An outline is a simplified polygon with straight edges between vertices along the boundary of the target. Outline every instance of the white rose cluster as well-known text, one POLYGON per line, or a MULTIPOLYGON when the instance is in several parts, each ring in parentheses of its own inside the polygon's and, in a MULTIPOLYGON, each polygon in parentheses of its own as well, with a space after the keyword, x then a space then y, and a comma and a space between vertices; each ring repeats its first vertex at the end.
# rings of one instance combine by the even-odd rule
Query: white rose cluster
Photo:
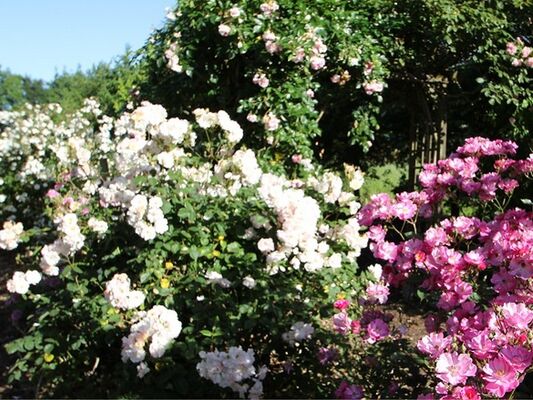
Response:
POLYGON ((341 195, 342 191, 343 182, 341 178, 335 174, 331 172, 327 172, 318 179, 313 179, 312 184, 315 190, 324 195, 325 201, 329 203, 334 203, 338 200, 341 195))
MULTIPOLYGON (((245 150, 239 150, 234 153, 231 158, 220 160, 214 168, 215 175, 225 182, 229 194, 233 196, 244 186, 249 186, 257 184, 259 182, 262 175, 262 171, 259 166, 254 152, 249 149, 245 150)), ((220 187, 218 195, 224 195, 225 190, 220 187)))
MULTIPOLYGON (((340 268, 344 259, 352 262, 360 255, 361 249, 367 246, 367 236, 360 233, 360 227, 355 216, 360 207, 353 193, 343 191, 343 180, 331 171, 321 175, 308 177, 307 181, 295 180, 290 181, 280 176, 266 173, 261 176, 258 191, 261 199, 276 212, 277 220, 277 229, 275 233, 278 244, 271 238, 261 238, 257 244, 259 250, 266 256, 267 268, 272 275, 285 270, 287 261, 293 269, 304 269, 310 273, 325 267, 340 268), (322 194, 326 203, 336 203, 349 209, 349 215, 346 221, 338 220, 336 226, 332 228, 325 224, 317 226, 322 217, 319 204, 315 199, 305 194, 304 189, 308 187, 322 194), (348 250, 344 252, 333 252, 329 243, 340 242, 348 246, 348 250)), ((247 232, 246 237, 250 239, 257 237, 256 229, 264 228, 252 219, 253 227, 247 232)), ((352 171, 346 172, 349 179, 363 179, 354 166, 352 171)), ((264 226, 268 232, 271 228, 264 226)))
POLYGON ((362 249, 368 245, 368 239, 367 235, 360 232, 361 228, 356 217, 351 217, 345 225, 333 232, 332 238, 335 240, 339 240, 345 242, 349 246, 351 250, 348 254, 348 257, 353 261, 360 256, 362 249))
POLYGON ((167 60, 167 67, 172 70, 178 73, 182 73, 183 69, 182 65, 180 65, 180 60, 178 55, 177 54, 178 44, 175 42, 170 44, 169 48, 165 51, 164 55, 167 60))
POLYGON ((111 280, 106 283, 106 287, 104 293, 105 298, 113 307, 125 310, 137 308, 144 302, 145 298, 143 292, 130 289, 131 282, 127 274, 122 273, 118 274, 115 274, 111 280))
POLYGON ((147 101, 143 101, 140 106, 133 111, 131 115, 131 119, 134 123, 134 128, 140 130, 138 131, 143 131, 151 128, 155 128, 166 120, 167 116, 167 111, 163 106, 159 105, 154 105, 147 101))
POLYGON ((189 121, 177 118, 171 118, 161 123, 158 130, 153 131, 152 136, 154 138, 160 138, 167 143, 171 143, 175 145, 183 143, 189 130, 190 126, 189 121))
POLYGON ((257 370, 254 365, 255 359, 253 349, 244 350, 240 347, 230 347, 227 352, 216 350, 212 352, 205 352, 203 351, 199 353, 201 360, 196 367, 201 377, 211 380, 213 383, 223 388, 229 388, 238 393, 242 398, 246 395, 251 399, 257 399, 261 397, 263 393, 263 387, 262 382, 266 376, 267 370, 265 366, 257 370))
POLYGON ((358 168, 352 165, 346 164, 344 164, 344 171, 347 176, 349 180, 349 186, 352 190, 356 191, 360 189, 362 186, 364 182, 364 175, 362 171, 358 168))
POLYGON ((80 228, 78 224, 78 218, 76 214, 72 213, 68 213, 58 218, 54 222, 58 223, 58 229, 62 234, 62 241, 64 245, 68 247, 68 254, 72 254, 81 249, 83 246, 85 240, 85 236, 81 232, 80 228))
POLYGON ((0 132, 0 158, 10 163, 9 169, 17 172, 17 177, 23 184, 54 180, 56 176, 56 165, 50 165, 48 154, 50 150, 54 153, 60 165, 72 167, 71 174, 85 176, 97 172, 89 165, 94 148, 102 149, 99 138, 95 139, 92 122, 92 118, 99 118, 101 111, 97 102, 91 99, 86 99, 82 108, 67 118, 61 115, 63 111, 58 104, 38 105, 27 105, 19 111, 4 111, 0 116, 0 124, 3 128, 0 132))
POLYGON ((41 273, 35 270, 30 270, 25 272, 17 271, 13 274, 13 276, 7 283, 7 290, 12 293, 24 294, 28 292, 30 285, 34 285, 39 283, 42 277, 41 273))
POLYGON ((259 248, 266 256, 270 273, 275 274, 280 270, 279 263, 288 259, 289 255, 294 255, 290 262, 293 268, 298 269, 302 263, 304 269, 310 272, 318 270, 324 266, 324 258, 321 254, 328 250, 324 245, 320 247, 317 238, 317 224, 321 214, 320 208, 316 200, 308 196, 307 197, 302 189, 286 188, 289 183, 282 178, 271 174, 264 174, 261 179, 259 190, 260 195, 267 205, 275 210, 280 228, 275 233, 281 245, 279 249, 273 249, 273 243, 267 239, 258 243, 259 248))
POLYGON ((131 201, 127 213, 128 223, 134 227, 136 233, 145 240, 151 240, 155 238, 157 234, 164 234, 168 229, 168 223, 161 209, 163 203, 161 198, 157 196, 154 196, 149 199, 145 195, 137 194, 131 201))
POLYGON ((82 248, 85 241, 85 237, 81 232, 78 222, 78 218, 76 214, 72 213, 68 213, 64 215, 57 217, 54 221, 58 226, 60 237, 51 244, 43 246, 41 250, 41 255, 40 266, 44 274, 51 276, 55 276, 59 275, 59 269, 58 265, 61 260, 61 256, 67 256, 74 253, 82 248))
POLYGON ((3 228, 0 232, 0 249, 8 250, 12 250, 18 247, 19 242, 24 229, 22 223, 18 222, 18 223, 11 221, 7 221, 3 223, 3 228))
POLYGON ((311 323, 306 323, 299 321, 292 325, 289 331, 282 334, 282 339, 287 342, 292 346, 301 341, 310 339, 315 331, 311 323))
POLYGON ((63 243, 61 239, 57 239, 53 244, 49 245, 45 245, 41 250, 41 255, 40 266, 44 274, 51 276, 57 276, 59 273, 59 269, 58 265, 61 259, 61 255, 68 255, 67 247, 63 243))
POLYGON ((179 320, 176 312, 160 305, 156 305, 147 312, 138 312, 135 318, 135 322, 131 327, 130 334, 122 339, 122 347, 121 354, 123 363, 129 360, 134 363, 139 364, 137 369, 139 377, 143 376, 150 370, 144 362, 146 355, 146 346, 149 341, 148 351, 152 358, 158 358, 162 357, 170 343, 179 336, 182 328, 182 324, 179 320))
POLYGON ((211 112, 207 109, 198 108, 193 111, 193 113, 199 126, 204 129, 209 129, 218 126, 224 131, 226 140, 233 145, 237 143, 243 138, 243 131, 239 124, 236 121, 232 120, 226 112, 222 110, 217 112, 218 113, 211 112))
POLYGON ((105 221, 97 219, 98 218, 91 217, 88 221, 87 223, 89 228, 101 236, 105 234, 106 233, 108 229, 108 225, 105 221))

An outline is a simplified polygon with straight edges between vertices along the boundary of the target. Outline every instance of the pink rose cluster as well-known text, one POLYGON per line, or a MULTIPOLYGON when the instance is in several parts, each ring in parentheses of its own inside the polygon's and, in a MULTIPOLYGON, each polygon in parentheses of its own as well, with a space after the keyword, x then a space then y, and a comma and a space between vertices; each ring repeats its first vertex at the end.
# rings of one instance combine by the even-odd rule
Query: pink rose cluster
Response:
POLYGON ((524 66, 528 68, 533 67, 533 63, 532 48, 524 45, 523 41, 519 38, 512 42, 508 42, 506 45, 506 53, 512 57, 511 64, 515 67, 519 67, 524 66))
POLYGON ((317 35, 315 30, 311 29, 297 39, 299 43, 305 42, 305 46, 301 46, 296 48, 292 61, 299 63, 303 62, 307 57, 310 66, 312 70, 317 71, 323 69, 326 65, 326 55, 328 48, 322 39, 317 35))
POLYGON ((262 38, 265 44, 265 48, 266 50, 269 54, 273 54, 277 53, 281 51, 281 47, 277 41, 278 39, 277 35, 276 35, 271 31, 265 31, 262 36, 262 38))
POLYGON ((373 256, 384 263, 379 283, 367 287, 367 296, 377 302, 389 295, 383 287, 397 287, 413 275, 422 273, 425 277, 420 288, 441 295, 436 305, 444 319, 432 315, 427 322, 428 334, 418 341, 418 349, 433 360, 433 366, 438 383, 434 392, 443 399, 462 398, 503 397, 517 387, 533 361, 532 338, 528 335, 533 319, 533 287, 530 282, 533 275, 533 213, 519 209, 502 210, 491 220, 486 221, 470 216, 446 217, 428 229, 420 230, 420 220, 432 217, 439 204, 444 200, 464 195, 499 204, 498 196, 508 197, 518 187, 520 178, 533 172, 533 157, 518 161, 512 158, 518 147, 512 141, 493 140, 477 137, 469 139, 447 159, 424 167, 419 177, 422 191, 397 194, 394 199, 385 194, 376 195, 360 212, 360 223, 369 227, 368 235, 373 256), (473 293, 484 281, 490 282, 488 290, 483 292, 483 308, 474 302, 473 293), (439 320, 446 321, 444 331, 439 331, 439 320))
POLYGON ((450 316, 446 324, 447 336, 442 332, 432 332, 420 339, 417 348, 434 360, 435 374, 439 381, 434 390, 446 399, 457 399, 459 391, 468 390, 472 399, 489 396, 501 398, 518 387, 527 369, 532 365, 533 357, 530 341, 527 334, 533 319, 533 312, 523 303, 505 303, 501 305, 494 305, 482 312, 471 302, 466 302, 450 316), (460 354, 455 349, 464 349, 460 354))
POLYGON ((383 312, 372 309, 365 310, 359 320, 350 318, 348 311, 350 304, 349 300, 342 299, 334 302, 334 306, 338 311, 332 318, 333 330, 337 333, 343 335, 351 334, 360 336, 369 344, 373 344, 389 337, 391 333, 388 323, 392 320, 392 316, 384 314, 383 312))

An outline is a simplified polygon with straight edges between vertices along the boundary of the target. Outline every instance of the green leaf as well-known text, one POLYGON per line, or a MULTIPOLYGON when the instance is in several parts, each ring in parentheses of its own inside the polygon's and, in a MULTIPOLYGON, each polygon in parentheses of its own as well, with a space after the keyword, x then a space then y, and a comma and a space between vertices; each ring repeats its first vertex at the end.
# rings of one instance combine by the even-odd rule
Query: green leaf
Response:
POLYGON ((201 333, 202 335, 207 337, 211 337, 213 336, 213 332, 209 330, 204 329, 200 331, 200 335, 201 333))
POLYGON ((20 342, 17 340, 15 340, 4 345, 4 349, 5 348, 7 353, 9 354, 13 354, 20 351, 20 342))

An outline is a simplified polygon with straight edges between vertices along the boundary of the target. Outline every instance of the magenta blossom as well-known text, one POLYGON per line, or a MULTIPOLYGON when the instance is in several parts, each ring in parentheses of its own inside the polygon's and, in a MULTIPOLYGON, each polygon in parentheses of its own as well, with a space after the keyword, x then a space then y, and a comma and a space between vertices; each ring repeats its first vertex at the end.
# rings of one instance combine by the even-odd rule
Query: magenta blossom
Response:
POLYGON ((408 220, 412 218, 416 215, 418 209, 416 205, 412 201, 408 200, 405 200, 398 202, 392 206, 392 215, 403 221, 408 220))
POLYGON ((59 192, 53 189, 51 189, 47 191, 46 196, 50 198, 54 198, 59 196, 60 194, 59 192))
POLYGON ((339 351, 335 348, 329 348, 323 347, 319 349, 318 354, 318 358, 321 365, 325 365, 330 363, 338 359, 339 355, 339 351))
POLYGON ((486 383, 485 388, 491 395, 501 398, 507 393, 515 389, 519 384, 517 377, 517 370, 510 365, 504 357, 499 357, 492 360, 482 368, 485 374, 484 379, 486 383))
POLYGON ((350 305, 350 301, 345 299, 339 299, 334 302, 334 308, 335 308, 342 311, 347 309, 350 305))
POLYGON ((375 257, 389 262, 393 262, 396 260, 398 253, 398 246, 391 242, 384 241, 379 243, 371 248, 375 257))
POLYGON ((454 388, 453 392, 453 396, 451 396, 452 399, 457 400, 481 400, 481 397, 479 393, 475 387, 471 386, 465 386, 463 387, 458 387, 454 388))
POLYGON ((496 349, 496 345, 489 337, 488 332, 479 332, 479 334, 476 330, 474 336, 470 339, 466 339, 465 343, 467 347, 475 356, 477 358, 482 360, 490 357, 496 349))
POLYGON ((533 359, 533 351, 529 350, 522 346, 509 346, 511 345, 505 347, 501 350, 501 354, 510 365, 519 372, 521 373, 531 366, 533 359))

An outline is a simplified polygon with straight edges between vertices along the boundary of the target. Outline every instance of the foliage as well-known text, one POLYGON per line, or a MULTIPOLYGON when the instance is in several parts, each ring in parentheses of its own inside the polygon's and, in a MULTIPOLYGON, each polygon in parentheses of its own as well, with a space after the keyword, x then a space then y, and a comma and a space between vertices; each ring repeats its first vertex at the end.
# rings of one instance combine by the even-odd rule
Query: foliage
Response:
POLYGON ((520 36, 527 47, 532 39, 527 36, 531 3, 526 1, 495 1, 491 2, 418 0, 409 2, 369 1, 349 2, 331 1, 266 2, 266 13, 261 10, 261 1, 232 4, 222 1, 184 1, 169 15, 167 25, 152 36, 138 57, 146 78, 140 85, 140 96, 165 105, 173 116, 193 107, 208 106, 240 112, 239 122, 251 132, 249 146, 270 148, 268 152, 301 153, 308 157, 313 153, 320 161, 338 165, 363 156, 371 140, 375 145, 366 157, 372 164, 384 160, 405 162, 411 151, 408 144, 418 143, 412 157, 431 162, 446 155, 446 146, 456 146, 472 131, 523 140, 527 136, 532 98, 529 69, 525 59, 522 68, 512 67, 512 57, 505 52, 506 43, 520 36), (271 132, 267 126, 271 112, 280 123, 271 132), (325 60, 324 65, 311 63, 312 54, 325 60), (275 10, 268 9, 268 4, 275 4, 275 10), (436 148, 434 158, 427 157, 436 148), (255 122, 246 122, 245 116, 255 122))
POLYGON ((261 2, 240 2, 232 8, 230 3, 219 1, 198 2, 194 1, 181 2, 165 27, 153 36, 141 54, 141 65, 147 72, 147 80, 141 85, 141 96, 168 106, 171 115, 200 105, 240 112, 239 122, 251 133, 247 145, 264 149, 273 159, 275 151, 285 154, 301 154, 306 157, 337 150, 336 142, 342 145, 358 143, 365 150, 373 139, 377 123, 376 119, 383 79, 388 75, 384 55, 384 46, 395 44, 385 39, 381 42, 376 39, 376 21, 382 16, 376 12, 380 5, 371 2, 355 3, 334 0, 330 1, 298 1, 266 2, 262 12, 261 2), (320 138, 321 130, 325 128, 336 135, 320 138))
POLYGON ((0 70, 0 109, 3 110, 16 108, 26 103, 29 103, 33 104, 47 100, 45 85, 43 81, 39 80, 32 80, 31 78, 12 73, 8 70, 0 70))
POLYGON ((405 181, 406 175, 406 167, 398 166, 397 164, 389 163, 390 164, 372 166, 365 171, 365 183, 360 192, 362 202, 367 203, 370 199, 372 195, 380 193, 387 193, 391 195, 399 189, 405 181))

